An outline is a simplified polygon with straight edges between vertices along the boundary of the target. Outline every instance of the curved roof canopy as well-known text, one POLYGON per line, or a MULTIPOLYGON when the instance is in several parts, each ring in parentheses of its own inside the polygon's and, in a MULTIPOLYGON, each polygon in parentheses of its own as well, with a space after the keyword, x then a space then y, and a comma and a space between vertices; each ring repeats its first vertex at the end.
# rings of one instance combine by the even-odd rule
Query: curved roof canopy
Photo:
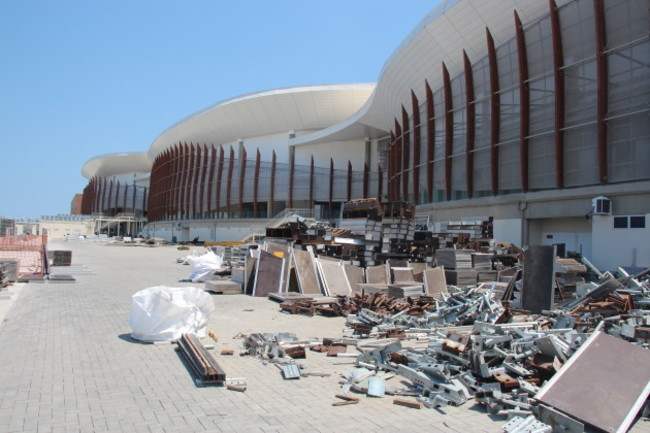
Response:
POLYGON ((155 139, 147 153, 152 161, 162 151, 179 142, 207 143, 216 145, 229 143, 249 137, 258 137, 292 131, 317 131, 343 121, 358 111, 368 99, 376 85, 367 83, 310 86, 285 88, 253 93, 222 101, 179 122, 168 129, 155 139))
POLYGON ((121 153, 108 154, 95 157, 86 162, 82 167, 82 175, 88 179, 95 177, 104 177, 135 174, 138 173, 147 174, 151 171, 152 164, 147 157, 147 152, 125 152, 121 153))

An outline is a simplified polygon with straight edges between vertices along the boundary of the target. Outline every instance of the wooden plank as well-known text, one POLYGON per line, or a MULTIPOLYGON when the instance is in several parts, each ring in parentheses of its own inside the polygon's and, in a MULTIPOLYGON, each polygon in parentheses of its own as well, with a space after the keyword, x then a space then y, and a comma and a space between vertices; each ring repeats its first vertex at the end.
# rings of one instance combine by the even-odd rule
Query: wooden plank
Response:
POLYGON ((295 268, 301 294, 321 294, 321 290, 314 264, 311 254, 307 251, 296 249, 294 248, 292 251, 295 268))
POLYGON ((535 397, 539 401, 593 426, 608 432, 624 432, 628 430, 638 412, 650 393, 650 351, 620 339, 601 332, 595 332, 579 349, 562 368, 540 391, 535 397))
POLYGON ((357 284, 361 284, 365 283, 365 277, 363 268, 358 266, 345 264, 344 269, 351 287, 355 287, 357 284))
POLYGON ((372 284, 389 284, 389 279, 390 271, 388 265, 384 264, 384 265, 373 266, 366 269, 366 277, 367 283, 372 284))
POLYGON ((343 267, 339 261, 325 260, 317 259, 317 262, 320 275, 326 289, 327 295, 331 296, 342 295, 351 295, 351 288, 347 276, 343 267))
POLYGON ((438 295, 442 293, 448 293, 448 289, 445 275, 445 271, 443 266, 438 266, 424 271, 424 282, 425 292, 430 295, 438 295))
POLYGON ((253 296, 264 297, 268 296, 272 292, 280 292, 283 284, 283 280, 285 264, 285 259, 277 257, 271 253, 262 250, 259 257, 255 275, 255 281, 253 289, 253 296))

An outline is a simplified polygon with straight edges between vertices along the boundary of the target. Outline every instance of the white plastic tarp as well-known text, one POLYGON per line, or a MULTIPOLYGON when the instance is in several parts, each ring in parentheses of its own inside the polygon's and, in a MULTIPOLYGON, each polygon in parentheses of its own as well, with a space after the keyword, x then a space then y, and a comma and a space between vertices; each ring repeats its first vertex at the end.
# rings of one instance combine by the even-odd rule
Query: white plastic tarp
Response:
POLYGON ((138 340, 147 342, 164 341, 177 341, 183 333, 192 333, 201 337, 205 336, 209 314, 215 309, 212 297, 200 288, 190 287, 173 288, 164 286, 156 286, 139 291, 132 296, 132 305, 128 321, 132 329, 132 337, 138 340))
POLYGON ((216 255, 213 251, 209 250, 207 253, 200 256, 187 256, 187 262, 189 262, 191 274, 189 278, 192 282, 200 282, 205 281, 211 278, 215 272, 223 269, 223 257, 216 255))

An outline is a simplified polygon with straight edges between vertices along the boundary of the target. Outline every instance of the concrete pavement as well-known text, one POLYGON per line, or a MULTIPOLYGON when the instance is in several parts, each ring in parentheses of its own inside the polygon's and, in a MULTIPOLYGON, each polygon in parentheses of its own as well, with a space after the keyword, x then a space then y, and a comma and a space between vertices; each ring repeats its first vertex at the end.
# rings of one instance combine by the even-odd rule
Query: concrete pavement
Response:
MULTIPOLYGON (((216 307, 208 326, 220 336, 217 344, 208 338, 203 342, 216 345, 214 353, 229 377, 246 377, 248 389, 245 393, 230 391, 223 387, 197 387, 172 344, 141 344, 129 339, 130 328, 127 321, 133 292, 159 284, 176 287, 193 284, 181 281, 189 277, 189 268, 176 263, 176 259, 189 253, 171 246, 153 247, 113 246, 86 241, 64 242, 50 244, 50 249, 72 249, 73 265, 86 265, 95 275, 78 275, 74 284, 19 284, 9 289, 14 294, 11 300, 0 300, 0 312, 6 313, 0 328, 0 432, 174 432, 206 431, 217 432, 419 432, 499 432, 504 419, 491 417, 470 402, 460 408, 426 409, 417 410, 392 404, 393 397, 373 398, 362 396, 358 405, 332 407, 338 388, 339 373, 353 367, 351 359, 329 358, 319 353, 307 352, 307 370, 331 372, 331 377, 305 377, 298 380, 284 380, 276 367, 253 357, 219 356, 221 349, 241 350, 242 340, 234 338, 238 333, 265 332, 294 332, 300 337, 340 337, 345 319, 282 314, 274 301, 240 295, 213 295, 216 307)), ((650 431, 649 423, 639 421, 633 431, 650 431)), ((388 384, 398 385, 399 377, 388 384)))

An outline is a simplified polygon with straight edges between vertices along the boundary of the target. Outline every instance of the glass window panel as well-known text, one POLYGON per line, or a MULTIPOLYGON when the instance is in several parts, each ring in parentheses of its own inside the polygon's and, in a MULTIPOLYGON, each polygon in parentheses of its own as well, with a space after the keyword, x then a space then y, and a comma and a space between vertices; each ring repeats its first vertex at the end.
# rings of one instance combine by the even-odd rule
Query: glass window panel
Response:
POLYGON ((627 215, 622 217, 614 217, 614 222, 613 220, 614 228, 628 228, 628 219, 627 215))
POLYGON ((613 119, 608 122, 608 181, 613 182, 650 179, 650 169, 648 163, 650 159, 650 118, 649 113, 645 112, 622 118, 613 119))
POLYGON ((519 92, 517 88, 503 92, 499 95, 500 99, 500 110, 501 114, 500 125, 500 142, 505 142, 511 140, 518 139, 520 134, 519 127, 519 92))
POLYGON ((519 141, 515 142, 507 143, 498 146, 499 156, 499 170, 498 168, 499 193, 504 194, 516 192, 520 191, 521 187, 520 176, 520 158, 519 141))
POLYGON ((474 104, 475 110, 475 139, 474 148, 477 149, 489 146, 490 144, 491 123, 490 112, 490 99, 484 99, 479 101, 474 104))
POLYGON ((474 90, 476 99, 480 99, 489 96, 490 90, 488 60, 486 56, 479 61, 472 65, 473 75, 474 90))
POLYGON ((554 188, 556 184, 555 167, 554 134, 546 134, 546 135, 530 138, 528 142, 529 146, 529 188, 532 190, 538 190, 554 188))
POLYGON ((644 228, 646 227, 645 222, 645 216, 630 216, 630 228, 644 228))
POLYGON ((516 41, 514 37, 505 44, 498 47, 496 51, 499 79, 499 83, 500 89, 507 89, 518 82, 518 61, 516 41))
POLYGON ((445 193, 444 195, 445 188, 445 184, 444 180, 445 178, 444 165, 444 161, 438 161, 434 163, 434 202, 442 201, 445 200, 445 193))
POLYGON ((452 160, 452 199, 463 199, 467 198, 466 166, 466 155, 462 154, 462 155, 455 156, 452 160))
POLYGON ((597 93, 596 84, 596 64, 594 60, 589 62, 569 67, 564 70, 565 82, 565 125, 568 127, 574 125, 579 125, 596 120, 597 93))
POLYGON ((451 79, 452 100, 453 108, 455 109, 460 108, 465 106, 465 74, 463 71, 461 74, 451 79))
POLYGON ((564 176, 565 186, 569 187, 599 184, 598 175, 597 144, 596 129, 595 124, 566 130, 564 134, 564 176))
POLYGON ((568 4, 560 9, 559 14, 564 60, 564 65, 570 65, 595 56, 594 19, 594 15, 593 2, 585 1, 576 1, 568 4))
POLYGON ((548 132, 554 130, 555 112, 555 108, 554 77, 551 75, 529 82, 530 96, 530 116, 529 133, 533 135, 548 132))
POLYGON ((473 169, 474 197, 480 197, 488 195, 491 195, 491 177, 490 148, 484 148, 473 152, 473 169))
POLYGON ((608 115, 613 116, 642 109, 647 109, 650 98, 650 40, 647 39, 635 45, 624 49, 611 52, 608 56, 608 115))
POLYGON ((616 47, 631 41, 648 36, 648 30, 649 10, 647 0, 608 0, 603 2, 605 10, 605 19, 606 23, 624 23, 624 25, 606 25, 607 39, 607 43, 609 47, 616 47))
POLYGON ((465 120, 466 114, 464 110, 454 111, 453 116, 453 133, 452 154, 457 155, 466 152, 466 127, 465 120))
POLYGON ((550 17, 546 17, 541 20, 531 25, 525 29, 526 52, 527 56, 529 77, 534 77, 553 71, 553 53, 551 32, 550 17))

